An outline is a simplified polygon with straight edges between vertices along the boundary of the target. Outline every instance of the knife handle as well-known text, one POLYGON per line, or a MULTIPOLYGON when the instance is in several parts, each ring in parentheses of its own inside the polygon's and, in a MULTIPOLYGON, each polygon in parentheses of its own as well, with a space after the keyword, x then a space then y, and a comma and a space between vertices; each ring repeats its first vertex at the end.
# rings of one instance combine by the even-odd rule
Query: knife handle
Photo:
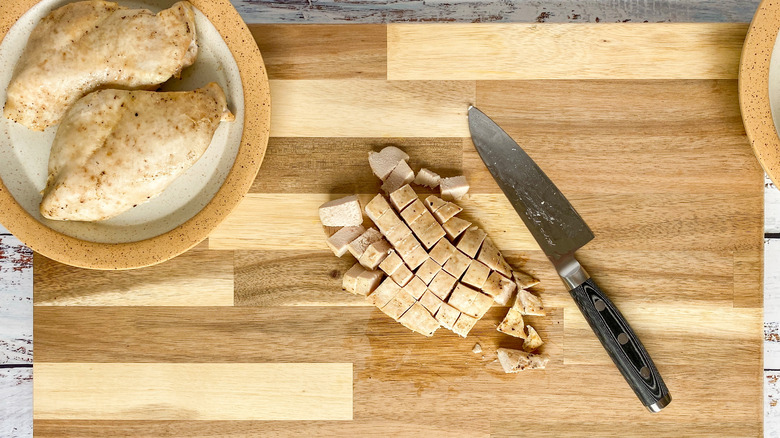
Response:
POLYGON ((620 312, 601 290, 592 279, 588 278, 585 282, 571 290, 570 293, 584 316, 611 358, 630 386, 644 405, 652 412, 658 412, 671 402, 671 396, 652 360, 642 344, 620 312))

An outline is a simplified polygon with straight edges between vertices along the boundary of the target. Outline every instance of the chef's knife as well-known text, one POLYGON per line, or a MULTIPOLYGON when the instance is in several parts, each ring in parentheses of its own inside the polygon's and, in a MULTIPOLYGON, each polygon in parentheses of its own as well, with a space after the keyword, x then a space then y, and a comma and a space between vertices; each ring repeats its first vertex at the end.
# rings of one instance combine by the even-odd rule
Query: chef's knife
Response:
POLYGON ((575 252, 595 237, 587 225, 555 185, 511 137, 486 115, 473 106, 468 109, 469 127, 473 142, 483 161, 541 248, 553 264, 586 319, 617 367, 643 404, 652 412, 658 412, 671 402, 671 396, 649 355, 620 312, 590 277, 574 257, 575 252))

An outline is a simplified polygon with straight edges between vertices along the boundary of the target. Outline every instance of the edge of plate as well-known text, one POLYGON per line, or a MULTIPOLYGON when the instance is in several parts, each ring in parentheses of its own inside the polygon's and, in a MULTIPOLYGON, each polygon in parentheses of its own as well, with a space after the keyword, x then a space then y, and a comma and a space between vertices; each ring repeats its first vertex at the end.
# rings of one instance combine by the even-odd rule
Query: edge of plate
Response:
MULTIPOLYGON (((236 60, 244 91, 244 128, 236 159, 223 184, 206 206, 192 218, 170 231, 152 238, 135 242, 115 244, 97 243, 77 239, 52 230, 36 220, 20 206, 0 179, 0 222, 26 245, 48 258, 77 267, 107 270, 119 270, 146 267, 166 261, 188 250, 207 238, 209 234, 234 209, 249 190, 261 166, 267 147, 270 124, 270 89, 262 56, 249 29, 229 0, 188 0, 208 18, 219 32, 236 60)), ((4 6, 0 18, 0 42, 18 19, 39 0, 18 0, 4 6)))
POLYGON ((766 173, 777 186, 780 181, 780 140, 773 120, 769 97, 769 69, 773 50, 780 26, 780 0, 762 0, 750 25, 742 50, 739 70, 738 89, 740 107, 744 128, 755 155, 766 173))

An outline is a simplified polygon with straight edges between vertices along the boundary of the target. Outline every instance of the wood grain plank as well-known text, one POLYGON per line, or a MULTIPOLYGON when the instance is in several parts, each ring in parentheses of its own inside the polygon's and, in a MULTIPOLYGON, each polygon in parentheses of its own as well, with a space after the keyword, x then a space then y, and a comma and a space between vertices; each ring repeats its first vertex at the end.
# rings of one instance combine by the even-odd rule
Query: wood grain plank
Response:
POLYGON ((388 78, 392 80, 417 80, 434 78, 444 80, 538 79, 736 79, 741 50, 747 28, 744 23, 697 23, 543 24, 513 24, 478 23, 417 26, 406 24, 388 24, 388 78))
POLYGON ((376 151, 390 145, 400 148, 410 155, 409 165, 416 171, 421 167, 435 169, 443 174, 451 176, 463 173, 461 160, 463 145, 466 139, 453 138, 307 138, 272 137, 269 142, 268 150, 261 169, 250 191, 254 193, 355 193, 363 191, 379 192, 381 183, 372 173, 367 160, 369 151, 376 151))
POLYGON ((234 288, 233 255, 230 251, 207 251, 207 243, 203 244, 171 260, 152 267, 127 271, 99 271, 76 268, 56 262, 36 253, 34 258, 35 305, 82 306, 232 306, 234 288))
POLYGON ((21 438, 33 436, 33 385, 32 378, 33 372, 32 368, 7 368, 0 370, 0 436, 7 437, 21 438))
POLYGON ((32 295, 33 281, 32 250, 26 247, 14 236, 6 235, 0 235, 0 364, 14 364, 33 363, 33 324, 32 315, 33 299, 32 295))
POLYGON ((323 25, 294 26, 275 24, 250 24, 249 28, 258 45, 268 72, 269 79, 386 79, 386 27, 379 25, 364 25, 358 24, 349 26, 323 25))
MULTIPOLYGON (((760 228, 762 195, 699 194, 594 194, 566 196, 599 237, 588 245, 588 249, 629 249, 662 250, 668 248, 669 239, 673 239, 676 250, 720 250, 751 249, 760 239, 760 235, 748 235, 757 223, 760 228)), ((307 194, 256 194, 248 194, 230 216, 210 234, 209 248, 224 250, 326 250, 317 210, 322 203, 343 195, 307 194)), ((536 250, 538 246, 503 194, 471 194, 459 202, 464 209, 463 217, 481 225, 501 248, 508 250, 536 250)), ((555 181, 563 193, 570 193, 569 187, 577 186, 576 176, 569 180, 555 181)), ((366 202, 372 195, 368 194, 361 197, 366 202)))
MULTIPOLYGON (((697 308, 680 308, 671 304, 661 304, 652 306, 621 306, 621 299, 614 300, 656 363, 662 363, 667 366, 698 363, 701 357, 727 357, 731 355, 742 357, 759 357, 762 344, 756 335, 761 332, 762 309, 731 309, 713 306, 701 306, 697 308)), ((566 308, 564 312, 565 354, 565 365, 588 364, 610 364, 611 360, 595 336, 590 335, 592 331, 584 318, 576 308, 566 308)), ((756 373, 761 367, 755 366, 756 373)))
POLYGON ((347 80, 271 80, 270 85, 274 103, 270 135, 277 137, 469 137, 466 116, 467 107, 474 102, 475 84, 470 81, 390 81, 368 80, 355 81, 347 80))
POLYGON ((498 2, 482 0, 437 0, 421 2, 417 0, 397 0, 393 1, 373 0, 355 0, 347 2, 340 0, 317 0, 310 3, 281 0, 231 0, 247 23, 352 23, 437 22, 483 23, 492 22, 519 23, 546 22, 550 23, 647 22, 750 22, 759 2, 755 0, 720 0, 716 2, 705 0, 689 0, 677 2, 647 2, 640 0, 630 0, 618 2, 607 2, 596 0, 562 0, 554 3, 523 0, 508 2, 498 2))
POLYGON ((35 367, 34 419, 160 420, 352 420, 352 365, 348 363, 187 364, 93 363, 37 363, 35 367))

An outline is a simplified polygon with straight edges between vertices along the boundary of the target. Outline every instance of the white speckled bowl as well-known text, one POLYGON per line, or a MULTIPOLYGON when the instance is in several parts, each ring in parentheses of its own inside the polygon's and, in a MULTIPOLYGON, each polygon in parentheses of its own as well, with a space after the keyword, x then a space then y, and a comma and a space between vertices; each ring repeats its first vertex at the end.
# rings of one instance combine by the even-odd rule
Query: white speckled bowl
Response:
MULTIPOLYGON (((236 122, 221 124, 204 156, 158 197, 110 220, 95 223, 51 221, 41 217, 38 207, 46 180, 49 149, 57 127, 53 127, 44 132, 33 132, 0 116, 0 222, 26 244, 41 254, 67 264, 95 269, 128 269, 156 264, 182 253, 207 237, 209 233, 237 204, 248 190, 261 164, 267 144, 270 119, 270 97, 267 78, 262 58, 250 32, 228 0, 190 0, 196 9, 196 24, 200 49, 197 62, 183 71, 182 78, 168 81, 162 90, 193 90, 213 81, 219 83, 226 92, 229 106, 236 116, 236 122)), ((5 91, 31 31, 40 19, 53 9, 70 2, 66 0, 26 0, 3 6, 0 16, 0 104, 5 102, 5 91)), ((174 4, 173 0, 119 1, 123 6, 148 8, 155 12, 174 4)))

